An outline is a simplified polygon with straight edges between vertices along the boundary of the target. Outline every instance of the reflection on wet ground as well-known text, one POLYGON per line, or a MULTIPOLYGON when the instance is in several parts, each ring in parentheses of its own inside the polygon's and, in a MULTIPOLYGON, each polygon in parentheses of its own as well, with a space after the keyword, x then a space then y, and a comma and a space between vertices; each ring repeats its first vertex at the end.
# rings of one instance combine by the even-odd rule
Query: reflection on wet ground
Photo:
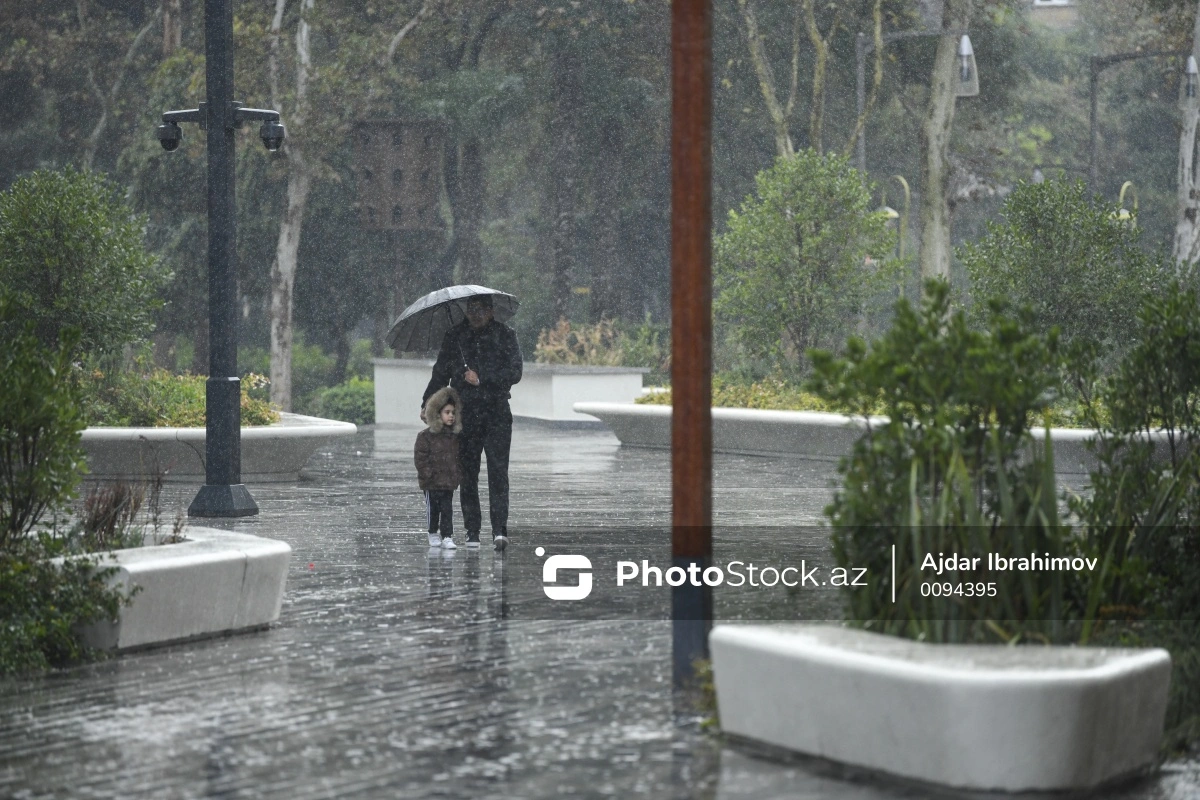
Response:
MULTIPOLYGON (((670 691, 670 625, 647 612, 635 619, 575 620, 521 609, 538 537, 554 546, 567 531, 586 530, 596 548, 627 546, 669 560, 669 454, 620 448, 611 434, 517 426, 512 457, 514 551, 503 561, 490 551, 432 551, 424 544, 424 515, 410 455, 415 429, 365 431, 315 456, 302 483, 251 487, 262 514, 218 526, 283 539, 295 549, 280 623, 266 631, 151 650, 45 677, 0 684, 0 796, 18 798, 348 798, 631 796, 725 798, 909 798, 933 796, 930 790, 850 775, 823 764, 774 758, 706 733, 698 712, 670 691)), ((717 455, 714 493, 717 558, 749 550, 813 559, 827 559, 827 539, 818 524, 834 472, 827 462, 717 455)), ((1200 764, 1189 762, 1107 795, 1132 800, 1180 800, 1200 796, 1200 764)), ((800 616, 836 614, 835 594, 790 598, 800 616)), ((761 610, 741 600, 718 601, 718 615, 761 618, 761 610)), ((185 506, 196 489, 175 488, 169 501, 185 506)))

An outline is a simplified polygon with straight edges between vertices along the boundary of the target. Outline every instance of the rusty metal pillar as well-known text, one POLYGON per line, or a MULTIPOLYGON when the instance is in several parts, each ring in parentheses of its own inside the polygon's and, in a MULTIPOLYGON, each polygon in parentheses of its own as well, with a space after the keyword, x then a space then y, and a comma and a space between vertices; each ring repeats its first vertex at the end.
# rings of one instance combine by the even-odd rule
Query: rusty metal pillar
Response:
POLYGON ((685 686, 693 675, 696 660, 709 658, 707 638, 712 622, 712 591, 700 577, 712 558, 712 485, 711 366, 712 358, 711 193, 712 23, 711 0, 674 0, 672 4, 671 257, 672 312, 672 565, 684 569, 689 578, 672 591, 674 685, 685 686))

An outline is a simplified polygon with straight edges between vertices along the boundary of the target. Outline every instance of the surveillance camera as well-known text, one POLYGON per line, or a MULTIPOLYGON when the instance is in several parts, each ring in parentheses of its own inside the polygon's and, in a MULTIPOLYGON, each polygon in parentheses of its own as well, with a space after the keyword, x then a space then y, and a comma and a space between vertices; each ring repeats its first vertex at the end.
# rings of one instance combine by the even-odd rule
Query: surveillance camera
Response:
POLYGON ((260 128, 260 137, 269 153, 278 151, 285 137, 285 126, 277 120, 269 120, 264 122, 260 128))
POLYGON ((181 143, 182 137, 182 132, 178 124, 172 121, 161 124, 157 128, 157 137, 163 149, 169 152, 177 149, 181 143))

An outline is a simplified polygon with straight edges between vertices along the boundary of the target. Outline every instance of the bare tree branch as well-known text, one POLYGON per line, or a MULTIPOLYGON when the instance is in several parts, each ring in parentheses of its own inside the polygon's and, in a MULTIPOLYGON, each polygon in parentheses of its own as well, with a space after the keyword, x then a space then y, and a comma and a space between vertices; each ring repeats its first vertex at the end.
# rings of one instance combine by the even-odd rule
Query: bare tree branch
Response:
POLYGON ((402 41, 419 25, 421 21, 428 17, 443 0, 424 0, 421 8, 396 34, 391 41, 386 53, 385 64, 390 63, 393 59, 396 51, 402 41))

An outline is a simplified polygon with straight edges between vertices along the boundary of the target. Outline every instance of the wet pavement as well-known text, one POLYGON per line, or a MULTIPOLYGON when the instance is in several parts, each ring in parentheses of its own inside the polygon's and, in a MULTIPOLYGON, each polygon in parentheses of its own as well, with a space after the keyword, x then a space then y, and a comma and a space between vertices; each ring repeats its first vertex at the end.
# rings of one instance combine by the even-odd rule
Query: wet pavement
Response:
MULTIPOLYGON (((577 544, 644 552, 669 563, 669 453, 621 448, 607 431, 560 431, 518 424, 512 449, 512 551, 502 559, 490 550, 444 552, 426 547, 411 447, 417 429, 366 430, 315 455, 300 483, 251 486, 262 514, 218 526, 285 540, 294 550, 280 623, 264 631, 144 651, 38 678, 0 683, 0 798, 286 798, 563 797, 833 798, 847 800, 956 796, 852 774, 820 762, 784 759, 719 739, 701 723, 707 714, 672 692, 670 624, 662 619, 655 595, 628 618, 585 620, 547 612, 529 593, 539 567, 532 552, 538 543, 553 552, 577 544)), ((715 553, 775 552, 828 560, 828 533, 818 527, 835 471, 828 462, 718 455, 714 464, 715 553)), ((1155 776, 1104 795, 1129 800, 1181 800, 1200 796, 1200 762, 1171 763, 1155 776)), ((771 595, 772 614, 784 603, 798 616, 836 616, 838 599, 832 591, 771 595)), ((763 616, 744 596, 717 601, 718 618, 763 616)), ((167 504, 187 505, 196 488, 168 487, 167 504)))

